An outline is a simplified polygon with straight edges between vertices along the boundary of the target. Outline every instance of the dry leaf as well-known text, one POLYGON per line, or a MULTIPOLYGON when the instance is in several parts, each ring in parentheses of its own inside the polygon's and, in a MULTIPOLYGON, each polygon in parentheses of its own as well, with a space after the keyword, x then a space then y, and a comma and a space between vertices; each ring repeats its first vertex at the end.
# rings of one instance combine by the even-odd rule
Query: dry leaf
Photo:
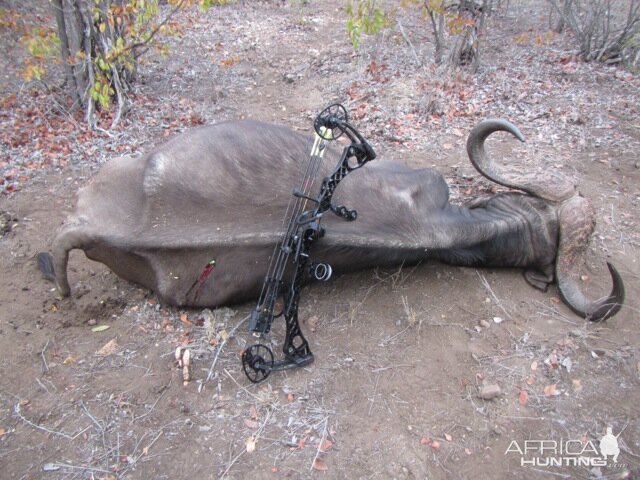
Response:
POLYGON ((320 442, 318 447, 319 451, 324 453, 331 449, 333 445, 333 442, 327 439, 325 439, 320 442))
POLYGON ((421 445, 428 445, 432 443, 432 439, 429 437, 422 437, 420 441, 421 445))
POLYGON ((314 460, 313 465, 313 469, 320 471, 327 471, 328 467, 326 463, 322 458, 316 457, 314 460))
POLYGON ((258 413, 256 408, 255 405, 251 405, 249 412, 251 419, 256 420, 257 420, 258 416, 258 413))
POLYGON ((533 361, 531 364, 531 367, 530 367, 532 371, 536 371, 538 366, 538 362, 537 361, 533 361))
POLYGON ((256 448, 256 441, 254 437, 250 436, 245 442, 247 452, 250 453, 254 452, 256 448))
POLYGON ((552 368, 558 368, 558 358, 556 353, 555 350, 545 359, 544 363, 552 368))
POLYGON ((529 376, 526 381, 527 385, 533 385, 535 382, 535 380, 533 376, 529 376))
POLYGON ((440 448, 440 442, 436 440, 434 440, 431 444, 431 448, 436 449, 436 450, 440 448))
POLYGON ((248 419, 244 419, 244 424, 247 428, 254 429, 258 428, 258 422, 248 419))
POLYGON ((297 448, 300 449, 300 450, 305 448, 306 443, 306 438, 302 438, 298 441, 297 448))
POLYGON ((549 384, 551 385, 547 385, 544 389, 544 395, 548 397, 557 395, 556 384, 549 384))
POLYGON ((68 365, 72 364, 76 362, 76 358, 75 358, 72 356, 68 356, 63 362, 64 365, 68 365))
POLYGON ((295 399, 295 398, 294 394, 290 392, 290 393, 287 394, 287 399, 289 402, 293 402, 295 399))
POLYGON ((551 302, 555 304, 559 304, 561 303, 561 299, 557 296, 553 296, 552 298, 551 296, 551 302))
POLYGON ((571 357, 566 357, 562 360, 561 365, 566 368, 567 372, 571 372, 573 366, 572 361, 570 358, 571 357))
POLYGON ((310 331, 315 332, 318 324, 318 318, 315 314, 307 319, 307 323, 309 327, 310 331))
POLYGON ((0 427, 0 438, 6 434, 6 430, 4 428, 0 427))
POLYGON ((449 442, 453 441, 452 440, 452 436, 450 434, 446 433, 444 435, 446 440, 449 442))
POLYGON ((528 394, 527 390, 521 390, 518 399, 520 405, 524 406, 527 404, 528 398, 528 394))
POLYGON ((442 148, 445 150, 451 150, 455 147, 453 145, 449 143, 446 143, 442 145, 442 148))
POLYGON ((184 313, 180 315, 180 321, 188 325, 192 325, 193 323, 192 321, 188 319, 188 315, 185 313, 184 313))
POLYGON ((118 350, 119 346, 114 338, 112 340, 108 342, 101 348, 97 351, 95 353, 96 356, 101 356, 105 357, 113 354, 118 350))
POLYGON ((581 391, 583 387, 582 387, 580 379, 572 379, 572 383, 574 390, 579 391, 581 391))
POLYGON ((464 450, 467 455, 471 455, 472 453, 470 449, 469 448, 465 448, 464 450))

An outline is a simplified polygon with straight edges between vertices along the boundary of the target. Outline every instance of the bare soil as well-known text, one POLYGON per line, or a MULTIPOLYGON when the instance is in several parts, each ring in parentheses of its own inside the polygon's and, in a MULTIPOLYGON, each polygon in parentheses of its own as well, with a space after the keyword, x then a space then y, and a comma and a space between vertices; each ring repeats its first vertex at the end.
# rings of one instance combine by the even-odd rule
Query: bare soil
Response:
MULTIPOLYGON (((15 76, 2 77, 2 114, 3 230, 0 247, 0 477, 9 479, 392 478, 640 478, 640 322, 638 314, 640 232, 637 211, 640 201, 640 79, 616 66, 581 63, 566 36, 544 37, 548 29, 545 1, 514 2, 490 17, 479 72, 447 72, 430 64, 433 47, 427 26, 415 12, 398 12, 421 65, 397 28, 365 39, 355 54, 346 37, 344 2, 240 2, 203 13, 183 13, 190 25, 184 38, 172 41, 170 57, 153 56, 141 67, 134 109, 112 136, 83 134, 80 126, 59 140, 62 154, 51 156, 32 139, 57 118, 70 123, 73 117, 50 103, 57 94, 38 85, 21 85, 15 76), (527 169, 550 168, 574 177, 597 211, 598 227, 591 246, 592 258, 582 280, 593 295, 603 295, 610 286, 604 260, 613 261, 626 281, 627 306, 604 325, 587 324, 559 302, 555 288, 544 294, 527 286, 519 271, 459 268, 435 263, 356 273, 304 288, 301 310, 302 323, 317 360, 310 367, 271 376, 263 384, 251 385, 243 375, 238 354, 253 340, 240 322, 254 305, 234 305, 220 311, 182 310, 160 305, 152 293, 129 284, 76 251, 69 262, 73 296, 62 300, 36 269, 35 254, 47 250, 58 226, 72 208, 75 194, 110 156, 137 152, 197 123, 251 117, 310 132, 313 115, 332 101, 342 101, 381 156, 416 166, 434 166, 450 179, 452 197, 458 201, 496 188, 478 177, 468 164, 463 146, 468 130, 483 117, 504 117, 519 125, 528 141, 520 145, 504 137, 490 140, 492 152, 527 169), (521 454, 507 451, 514 440, 523 448, 525 440, 577 440, 597 444, 610 425, 621 449, 617 464, 605 467, 521 465, 521 454), (185 386, 173 355, 179 345, 188 345, 193 355, 192 381, 185 386), (501 393, 493 399, 478 398, 483 385, 499 385, 501 393), (18 121, 26 117, 33 130, 18 142, 18 121), (111 351, 99 352, 112 339, 116 344, 111 351)), ((20 54, 14 51, 2 65, 15 71, 20 54)), ((275 325, 274 348, 282 343, 283 325, 275 325)), ((3 32, 3 47, 19 48, 14 39, 3 32)))

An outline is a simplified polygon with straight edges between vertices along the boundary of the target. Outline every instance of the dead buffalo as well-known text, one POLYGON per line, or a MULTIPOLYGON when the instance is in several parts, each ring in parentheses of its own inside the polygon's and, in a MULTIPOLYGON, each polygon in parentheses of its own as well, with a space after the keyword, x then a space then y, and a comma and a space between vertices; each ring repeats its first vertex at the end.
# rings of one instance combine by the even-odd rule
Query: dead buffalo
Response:
MULTIPOLYGON (((143 157, 114 159, 79 193, 76 210, 66 221, 53 242, 53 253, 39 255, 40 268, 54 278, 62 296, 70 293, 67 272, 68 254, 71 249, 82 249, 89 258, 104 263, 121 277, 153 289, 164 303, 183 306, 217 306, 255 298, 259 294, 272 251, 283 233, 282 217, 309 151, 310 139, 286 128, 253 121, 233 121, 195 129, 175 138, 143 157), (200 289, 194 289, 204 269, 215 258, 215 267, 200 289)), ((568 180, 554 175, 534 176, 508 173, 491 161, 484 149, 485 139, 493 132, 506 131, 523 140, 517 128, 505 120, 484 120, 471 131, 466 147, 472 163, 480 173, 497 183, 519 190, 483 198, 464 208, 449 203, 448 187, 441 175, 432 169, 412 169, 397 163, 376 160, 351 174, 336 191, 333 202, 358 210, 358 221, 348 222, 329 214, 322 220, 327 234, 313 246, 315 260, 329 262, 336 272, 379 266, 410 264, 430 258, 461 266, 523 268, 530 284, 543 289, 555 279, 564 302, 577 314, 596 322, 616 314, 624 301, 624 284, 615 268, 608 264, 613 286, 609 296, 595 301, 585 298, 578 277, 595 224, 593 209, 568 180)), ((336 165, 338 151, 327 151, 320 179, 336 165)))

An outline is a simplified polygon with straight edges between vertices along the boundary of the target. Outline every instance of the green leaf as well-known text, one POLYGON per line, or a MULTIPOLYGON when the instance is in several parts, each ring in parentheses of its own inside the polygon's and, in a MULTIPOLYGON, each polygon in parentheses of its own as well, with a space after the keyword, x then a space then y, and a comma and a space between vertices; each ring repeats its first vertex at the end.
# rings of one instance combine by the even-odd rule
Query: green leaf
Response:
POLYGON ((91 331, 94 332, 102 332, 108 330, 110 327, 110 325, 106 325, 102 324, 104 325, 99 325, 92 328, 91 331))

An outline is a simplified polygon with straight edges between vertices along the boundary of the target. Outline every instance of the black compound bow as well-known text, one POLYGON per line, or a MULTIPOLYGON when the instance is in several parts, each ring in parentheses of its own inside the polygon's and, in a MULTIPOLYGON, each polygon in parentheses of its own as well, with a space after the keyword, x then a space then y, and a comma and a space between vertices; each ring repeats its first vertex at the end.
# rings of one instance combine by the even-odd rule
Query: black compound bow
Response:
POLYGON ((276 361, 270 348, 260 342, 251 346, 242 353, 243 370, 251 382, 257 383, 267 378, 271 372, 304 366, 312 362, 314 358, 307 341, 301 331, 298 319, 298 307, 302 282, 306 275, 320 281, 327 281, 331 277, 332 269, 329 263, 309 262, 311 245, 325 234, 321 224, 322 216, 329 210, 348 221, 356 220, 357 212, 344 206, 334 206, 331 202, 334 191, 347 174, 361 167, 376 156, 372 147, 348 121, 346 109, 341 104, 333 104, 323 110, 314 121, 314 141, 309 160, 299 187, 295 188, 283 222, 286 227, 283 238, 275 247, 257 306, 251 313, 249 328, 255 335, 261 337, 269 333, 274 319, 284 315, 286 326, 286 334, 283 348, 284 358, 276 361), (323 179, 318 196, 311 196, 312 181, 319 169, 328 142, 336 140, 344 134, 350 139, 350 144, 344 148, 339 161, 334 170, 323 179), (284 278, 289 266, 293 271, 290 281, 284 278))

